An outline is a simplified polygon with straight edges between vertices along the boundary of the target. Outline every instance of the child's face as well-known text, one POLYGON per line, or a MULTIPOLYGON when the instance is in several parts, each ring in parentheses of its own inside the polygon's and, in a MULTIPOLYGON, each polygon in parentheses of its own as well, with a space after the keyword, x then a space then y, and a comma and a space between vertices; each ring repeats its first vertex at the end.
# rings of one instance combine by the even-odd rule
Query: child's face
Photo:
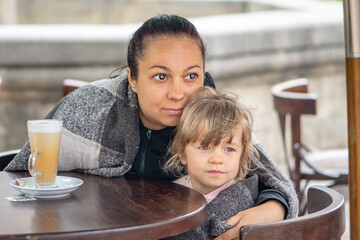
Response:
POLYGON ((187 165, 188 172, 190 176, 193 188, 199 192, 205 195, 218 188, 236 177, 239 171, 240 159, 242 152, 242 133, 239 129, 230 143, 228 142, 229 138, 222 139, 219 145, 215 146, 211 144, 208 146, 201 145, 201 138, 197 141, 188 143, 185 148, 185 156, 181 156, 181 162, 185 165, 187 165))

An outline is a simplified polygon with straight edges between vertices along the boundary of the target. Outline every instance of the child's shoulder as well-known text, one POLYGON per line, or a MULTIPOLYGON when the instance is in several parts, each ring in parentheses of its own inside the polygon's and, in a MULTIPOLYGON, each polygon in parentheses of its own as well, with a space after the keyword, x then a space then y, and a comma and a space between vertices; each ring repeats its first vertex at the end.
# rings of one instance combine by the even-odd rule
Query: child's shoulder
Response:
POLYGON ((257 174, 251 174, 253 175, 249 176, 245 179, 236 181, 236 182, 229 187, 225 189, 221 192, 219 193, 219 197, 222 198, 222 197, 226 198, 232 196, 230 197, 240 198, 244 199, 244 197, 248 196, 249 198, 256 199, 258 195, 259 189, 258 191, 259 179, 257 174))
POLYGON ((172 182, 174 183, 185 186, 191 188, 192 188, 191 182, 190 180, 190 176, 188 175, 186 175, 172 182))

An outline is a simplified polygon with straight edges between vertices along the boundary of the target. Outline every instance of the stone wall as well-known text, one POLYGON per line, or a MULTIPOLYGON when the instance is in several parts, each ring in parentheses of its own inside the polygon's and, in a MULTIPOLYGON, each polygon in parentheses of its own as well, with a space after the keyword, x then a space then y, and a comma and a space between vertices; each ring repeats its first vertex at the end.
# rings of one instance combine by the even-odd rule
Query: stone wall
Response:
POLYGON ((186 17, 197 17, 246 12, 270 10, 274 9, 273 5, 265 4, 256 1, 210 0, 212 1, 196 0, 189 1, 185 0, 75 0, 0 0, 0 23, 25 24, 123 24, 137 22, 142 22, 151 17, 160 13, 166 13, 177 14, 186 17))
MULTIPOLYGON (((342 9, 341 3, 310 1, 258 0, 257 3, 284 10, 263 11, 193 18, 190 19, 197 27, 207 44, 208 56, 205 68, 212 73, 218 88, 235 91, 242 96, 242 101, 254 110, 256 134, 272 156, 280 163, 283 159, 283 152, 276 112, 273 109, 270 91, 272 85, 293 78, 304 77, 310 79, 310 91, 319 94, 318 116, 309 116, 305 118, 304 139, 320 148, 347 147, 345 58, 343 34, 342 9)), ((43 117, 61 97, 62 80, 66 78, 81 79, 91 81, 107 77, 114 68, 125 65, 127 43, 130 36, 140 24, 135 23, 118 25, 0 25, 0 75, 4 79, 0 96, 0 151, 21 147, 26 137, 26 120, 43 117)))

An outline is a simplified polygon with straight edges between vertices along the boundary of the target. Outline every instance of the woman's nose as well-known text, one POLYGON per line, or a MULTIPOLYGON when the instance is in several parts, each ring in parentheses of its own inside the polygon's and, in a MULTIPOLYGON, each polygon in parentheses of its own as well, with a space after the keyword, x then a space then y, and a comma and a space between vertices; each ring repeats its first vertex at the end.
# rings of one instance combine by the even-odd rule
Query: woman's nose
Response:
POLYGON ((169 99, 178 100, 182 100, 184 97, 184 87, 180 80, 174 80, 169 84, 168 93, 168 97, 169 99))

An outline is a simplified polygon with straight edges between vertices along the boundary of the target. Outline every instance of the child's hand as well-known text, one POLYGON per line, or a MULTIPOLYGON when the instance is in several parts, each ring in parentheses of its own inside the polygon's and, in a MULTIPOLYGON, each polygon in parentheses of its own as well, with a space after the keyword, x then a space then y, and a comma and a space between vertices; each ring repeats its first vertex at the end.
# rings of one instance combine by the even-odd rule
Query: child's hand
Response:
POLYGON ((240 212, 227 220, 225 224, 234 225, 236 226, 214 239, 216 240, 228 240, 239 239, 239 230, 241 226, 252 224, 280 221, 284 219, 285 211, 283 205, 279 202, 274 200, 270 200, 258 206, 250 208, 240 212))

